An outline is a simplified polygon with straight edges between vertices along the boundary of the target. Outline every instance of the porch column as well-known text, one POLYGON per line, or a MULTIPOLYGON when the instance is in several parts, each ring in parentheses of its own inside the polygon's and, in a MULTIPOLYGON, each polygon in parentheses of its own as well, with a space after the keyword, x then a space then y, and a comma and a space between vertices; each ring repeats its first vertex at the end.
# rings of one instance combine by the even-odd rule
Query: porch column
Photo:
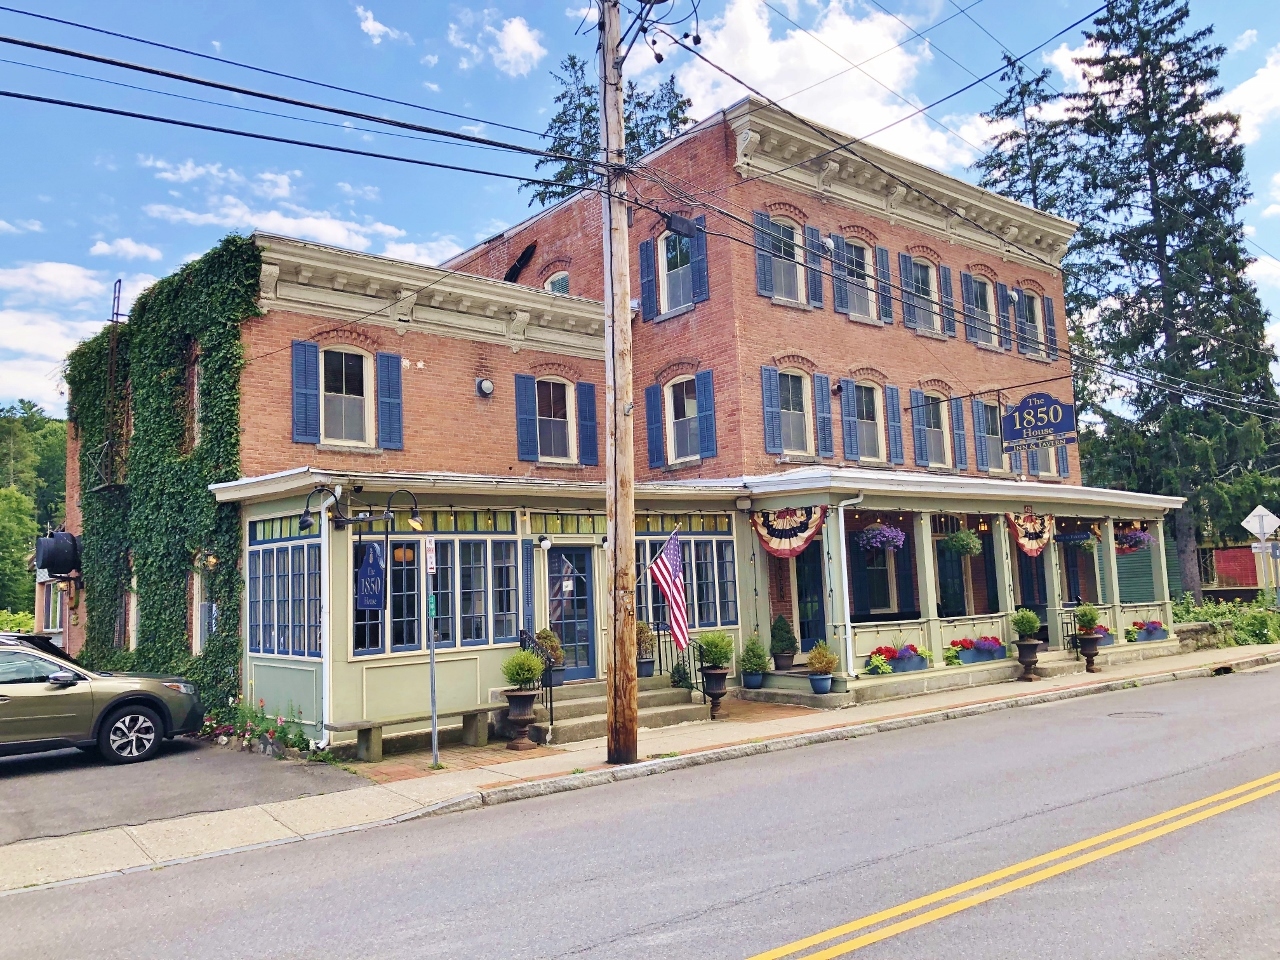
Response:
POLYGON ((1010 552, 1008 524, 1005 514, 995 514, 993 525, 993 544, 999 607, 1007 625, 1009 616, 1015 611, 1015 598, 1013 586, 1013 564, 1010 552))
POLYGON ((935 658, 937 664, 942 664, 941 631, 938 615, 938 587, 931 524, 933 512, 916 512, 914 516, 914 542, 918 584, 920 596, 921 618, 927 643, 935 658))
POLYGON ((837 521, 833 524, 829 513, 823 529, 826 553, 829 560, 827 579, 830 591, 830 607, 828 613, 831 636, 830 648, 840 657, 840 669, 846 674, 852 674, 852 649, 851 606, 849 594, 849 570, 843 508, 837 505, 833 508, 837 521))
POLYGON ((1046 596, 1048 628, 1048 638, 1050 645, 1063 646, 1062 627, 1062 597, 1060 552, 1054 536, 1056 529, 1056 518, 1051 526, 1050 537, 1045 549, 1046 596))
POLYGON ((1108 518, 1102 531, 1103 539, 1101 546, 1100 567, 1106 583, 1106 595, 1111 613, 1111 625, 1115 631, 1117 644, 1124 641, 1121 617, 1114 519, 1108 518))
POLYGON ((1164 519, 1157 519, 1150 524, 1155 539, 1151 548, 1152 556, 1152 570, 1154 585, 1154 595, 1156 602, 1161 605, 1163 612, 1162 619, 1169 629, 1172 625, 1172 607, 1170 595, 1164 533, 1164 519))

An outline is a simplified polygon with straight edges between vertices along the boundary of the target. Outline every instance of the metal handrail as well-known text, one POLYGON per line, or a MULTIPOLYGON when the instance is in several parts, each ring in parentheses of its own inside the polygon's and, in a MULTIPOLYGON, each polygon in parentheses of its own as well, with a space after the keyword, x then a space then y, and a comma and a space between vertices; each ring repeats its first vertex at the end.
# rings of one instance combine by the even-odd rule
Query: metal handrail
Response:
POLYGON ((541 698, 543 707, 548 711, 548 726, 554 726, 554 687, 551 682, 551 672, 555 664, 555 658, 542 642, 538 640, 536 636, 522 629, 519 634, 520 646, 522 650, 528 650, 534 652, 543 660, 544 666, 541 688, 541 698))

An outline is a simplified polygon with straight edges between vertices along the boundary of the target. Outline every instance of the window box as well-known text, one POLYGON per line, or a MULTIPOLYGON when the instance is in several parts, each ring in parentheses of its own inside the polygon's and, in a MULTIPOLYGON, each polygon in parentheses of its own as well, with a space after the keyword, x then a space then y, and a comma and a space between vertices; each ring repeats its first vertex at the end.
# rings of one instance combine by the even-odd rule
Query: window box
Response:
MULTIPOLYGON (((917 671, 927 669, 929 665, 929 661, 923 655, 916 654, 905 656, 900 656, 889 661, 892 668, 892 674, 917 671)), ((871 658, 867 658, 864 664, 869 665, 871 658)))
POLYGON ((1007 658, 1007 651, 1003 648, 991 651, 985 651, 975 648, 970 650, 962 649, 958 649, 959 656, 961 664, 971 664, 996 660, 1007 658))

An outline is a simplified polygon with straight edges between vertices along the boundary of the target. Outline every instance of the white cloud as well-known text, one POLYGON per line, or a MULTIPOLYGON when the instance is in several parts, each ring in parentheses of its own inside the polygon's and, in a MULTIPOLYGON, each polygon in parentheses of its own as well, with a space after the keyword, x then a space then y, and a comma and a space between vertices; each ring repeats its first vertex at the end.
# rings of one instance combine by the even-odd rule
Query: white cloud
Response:
POLYGON ((1262 217, 1269 217, 1280 216, 1280 171, 1272 176, 1270 183, 1270 197, 1274 202, 1264 209, 1262 213, 1262 217))
POLYGON ((121 310, 127 313, 139 295, 160 279, 147 273, 140 273, 123 278, 121 297, 121 310))
POLYGON ((97 272, 78 265, 64 262, 45 261, 25 264, 14 268, 0 269, 0 291, 7 291, 15 301, 38 300, 51 300, 71 302, 106 294, 107 288, 97 272))
POLYGON ((1248 268, 1247 272, 1251 279, 1260 287, 1269 287, 1280 290, 1280 259, 1263 254, 1248 268))
POLYGON ((91 256, 114 256, 125 259, 147 259, 155 262, 162 258, 162 252, 156 247, 135 241, 126 237, 117 239, 108 243, 100 239, 88 250, 91 256))
POLYGON ((401 260, 429 265, 436 265, 462 252, 465 248, 452 236, 444 236, 424 243, 402 242, 390 242, 386 244, 383 254, 388 257, 401 260))
POLYGON ((222 46, 220 41, 214 40, 210 42, 216 53, 220 54, 222 50, 222 46))
MULTIPOLYGON (((745 81, 800 114, 852 135, 865 135, 914 111, 922 103, 910 91, 921 67, 932 57, 925 45, 905 43, 910 32, 902 22, 880 12, 854 16, 841 0, 825 0, 809 30, 822 41, 792 27, 779 36, 773 33, 769 12, 760 0, 730 0, 721 18, 702 24, 702 50, 709 60, 727 65, 745 81), (849 66, 881 53, 859 71, 849 66), (909 97, 910 105, 887 91, 886 86, 909 97)), ((916 115, 874 138, 873 142, 943 169, 966 165, 974 159, 973 149, 916 115)), ((679 87, 693 101, 692 116, 703 117, 744 97, 748 92, 702 61, 690 58, 675 69, 679 87)), ((977 118, 949 117, 947 126, 979 125, 977 118)), ((645 57, 637 65, 647 69, 645 57)))
POLYGON ((356 12, 360 20, 360 29, 371 38, 373 44, 380 44, 383 39, 396 40, 401 40, 412 43, 411 37, 405 32, 387 26, 377 21, 372 11, 357 5, 356 12))
POLYGON ((259 230, 309 240, 360 251, 367 250, 374 237, 399 237, 404 235, 404 230, 379 222, 359 222, 343 219, 323 211, 312 211, 289 204, 282 204, 282 210, 255 210, 239 198, 228 195, 213 200, 207 213, 167 204, 151 204, 144 207, 144 212, 153 217, 173 223, 182 223, 195 226, 213 226, 259 230))
POLYGON ((7 308, 0 310, 0 325, 5 331, 4 349, 9 352, 46 360, 60 360, 81 341, 97 332, 105 321, 98 319, 88 319, 63 316, 57 313, 44 310, 26 310, 7 308))
POLYGON ((206 179, 216 184, 231 183, 244 183, 244 178, 231 168, 224 169, 221 164, 197 164, 190 159, 176 165, 169 161, 140 155, 138 159, 142 167, 157 170, 156 177, 167 182, 184 183, 206 179))
POLYGON ((378 187, 369 185, 357 186, 344 182, 339 182, 336 185, 341 192, 354 199, 361 199, 371 201, 377 201, 380 195, 380 191, 378 187))
POLYGON ((1233 42, 1229 48, 1230 52, 1241 52, 1248 49, 1254 45, 1258 38, 1258 33, 1256 29, 1248 29, 1239 35, 1233 42))
POLYGON ((484 124, 467 125, 461 125, 459 129, 462 132, 474 136, 478 136, 484 131, 484 124))
POLYGON ((427 54, 422 57, 420 61, 423 64, 429 67, 435 67, 439 61, 438 55, 432 54, 427 54))
POLYGON ((565 16, 576 21, 581 21, 585 19, 594 12, 595 8, 592 4, 579 7, 569 7, 565 9, 565 16))
POLYGON ((1257 70, 1254 75, 1226 93, 1219 102, 1219 106, 1239 115, 1241 119, 1240 138, 1246 144, 1256 142, 1261 135, 1261 127, 1280 116, 1280 44, 1269 51, 1265 65, 1257 70))
POLYGON ((1242 227, 1243 236, 1250 238, 1255 237, 1257 232, 1256 227, 1250 224, 1244 224, 1242 227))
POLYGON ((511 225, 506 221, 493 218, 480 227, 475 234, 475 241, 481 241, 498 234, 507 229, 511 225))
POLYGON ((439 85, 435 83, 427 81, 424 81, 423 86, 432 92, 438 93, 441 89, 439 85))
POLYGON ((539 42, 542 35, 539 31, 530 27, 523 17, 516 17, 504 21, 501 28, 486 27, 487 32, 492 35, 494 41, 488 48, 494 63, 501 71, 513 77, 526 76, 549 51, 539 42))
POLYGON ((295 170, 288 173, 279 174, 266 172, 258 174, 256 180, 258 181, 254 186, 254 192, 270 199, 283 199, 292 196, 292 188, 291 177, 301 177, 301 171, 295 170))
POLYGON ((62 377, 62 359, 41 358, 18 355, 10 357, 0 357, 0 404, 13 404, 19 399, 33 400, 52 416, 62 416, 65 410, 65 387, 62 377))
POLYGON ((0 234, 17 234, 27 232, 43 232, 43 226, 41 222, 37 220, 16 220, 11 223, 0 219, 0 234))

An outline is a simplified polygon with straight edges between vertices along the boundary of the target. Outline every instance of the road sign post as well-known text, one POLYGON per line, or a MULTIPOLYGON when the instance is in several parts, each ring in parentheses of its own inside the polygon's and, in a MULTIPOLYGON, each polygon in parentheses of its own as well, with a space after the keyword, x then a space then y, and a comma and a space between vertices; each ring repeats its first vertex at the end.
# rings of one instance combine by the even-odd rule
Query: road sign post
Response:
POLYGON ((440 767, 439 752, 437 710, 436 662, 433 625, 436 612, 436 598, 434 588, 434 581, 437 571, 436 541, 434 537, 427 537, 424 542, 426 566, 426 589, 428 600, 425 635, 429 653, 431 731, 433 767, 440 767))
POLYGON ((1265 544, 1280 525, 1280 518, 1263 506, 1259 505, 1240 523, 1246 530, 1258 538, 1259 542, 1257 550, 1262 556, 1264 588, 1269 594, 1272 590, 1272 579, 1271 571, 1274 548, 1268 552, 1265 544))

